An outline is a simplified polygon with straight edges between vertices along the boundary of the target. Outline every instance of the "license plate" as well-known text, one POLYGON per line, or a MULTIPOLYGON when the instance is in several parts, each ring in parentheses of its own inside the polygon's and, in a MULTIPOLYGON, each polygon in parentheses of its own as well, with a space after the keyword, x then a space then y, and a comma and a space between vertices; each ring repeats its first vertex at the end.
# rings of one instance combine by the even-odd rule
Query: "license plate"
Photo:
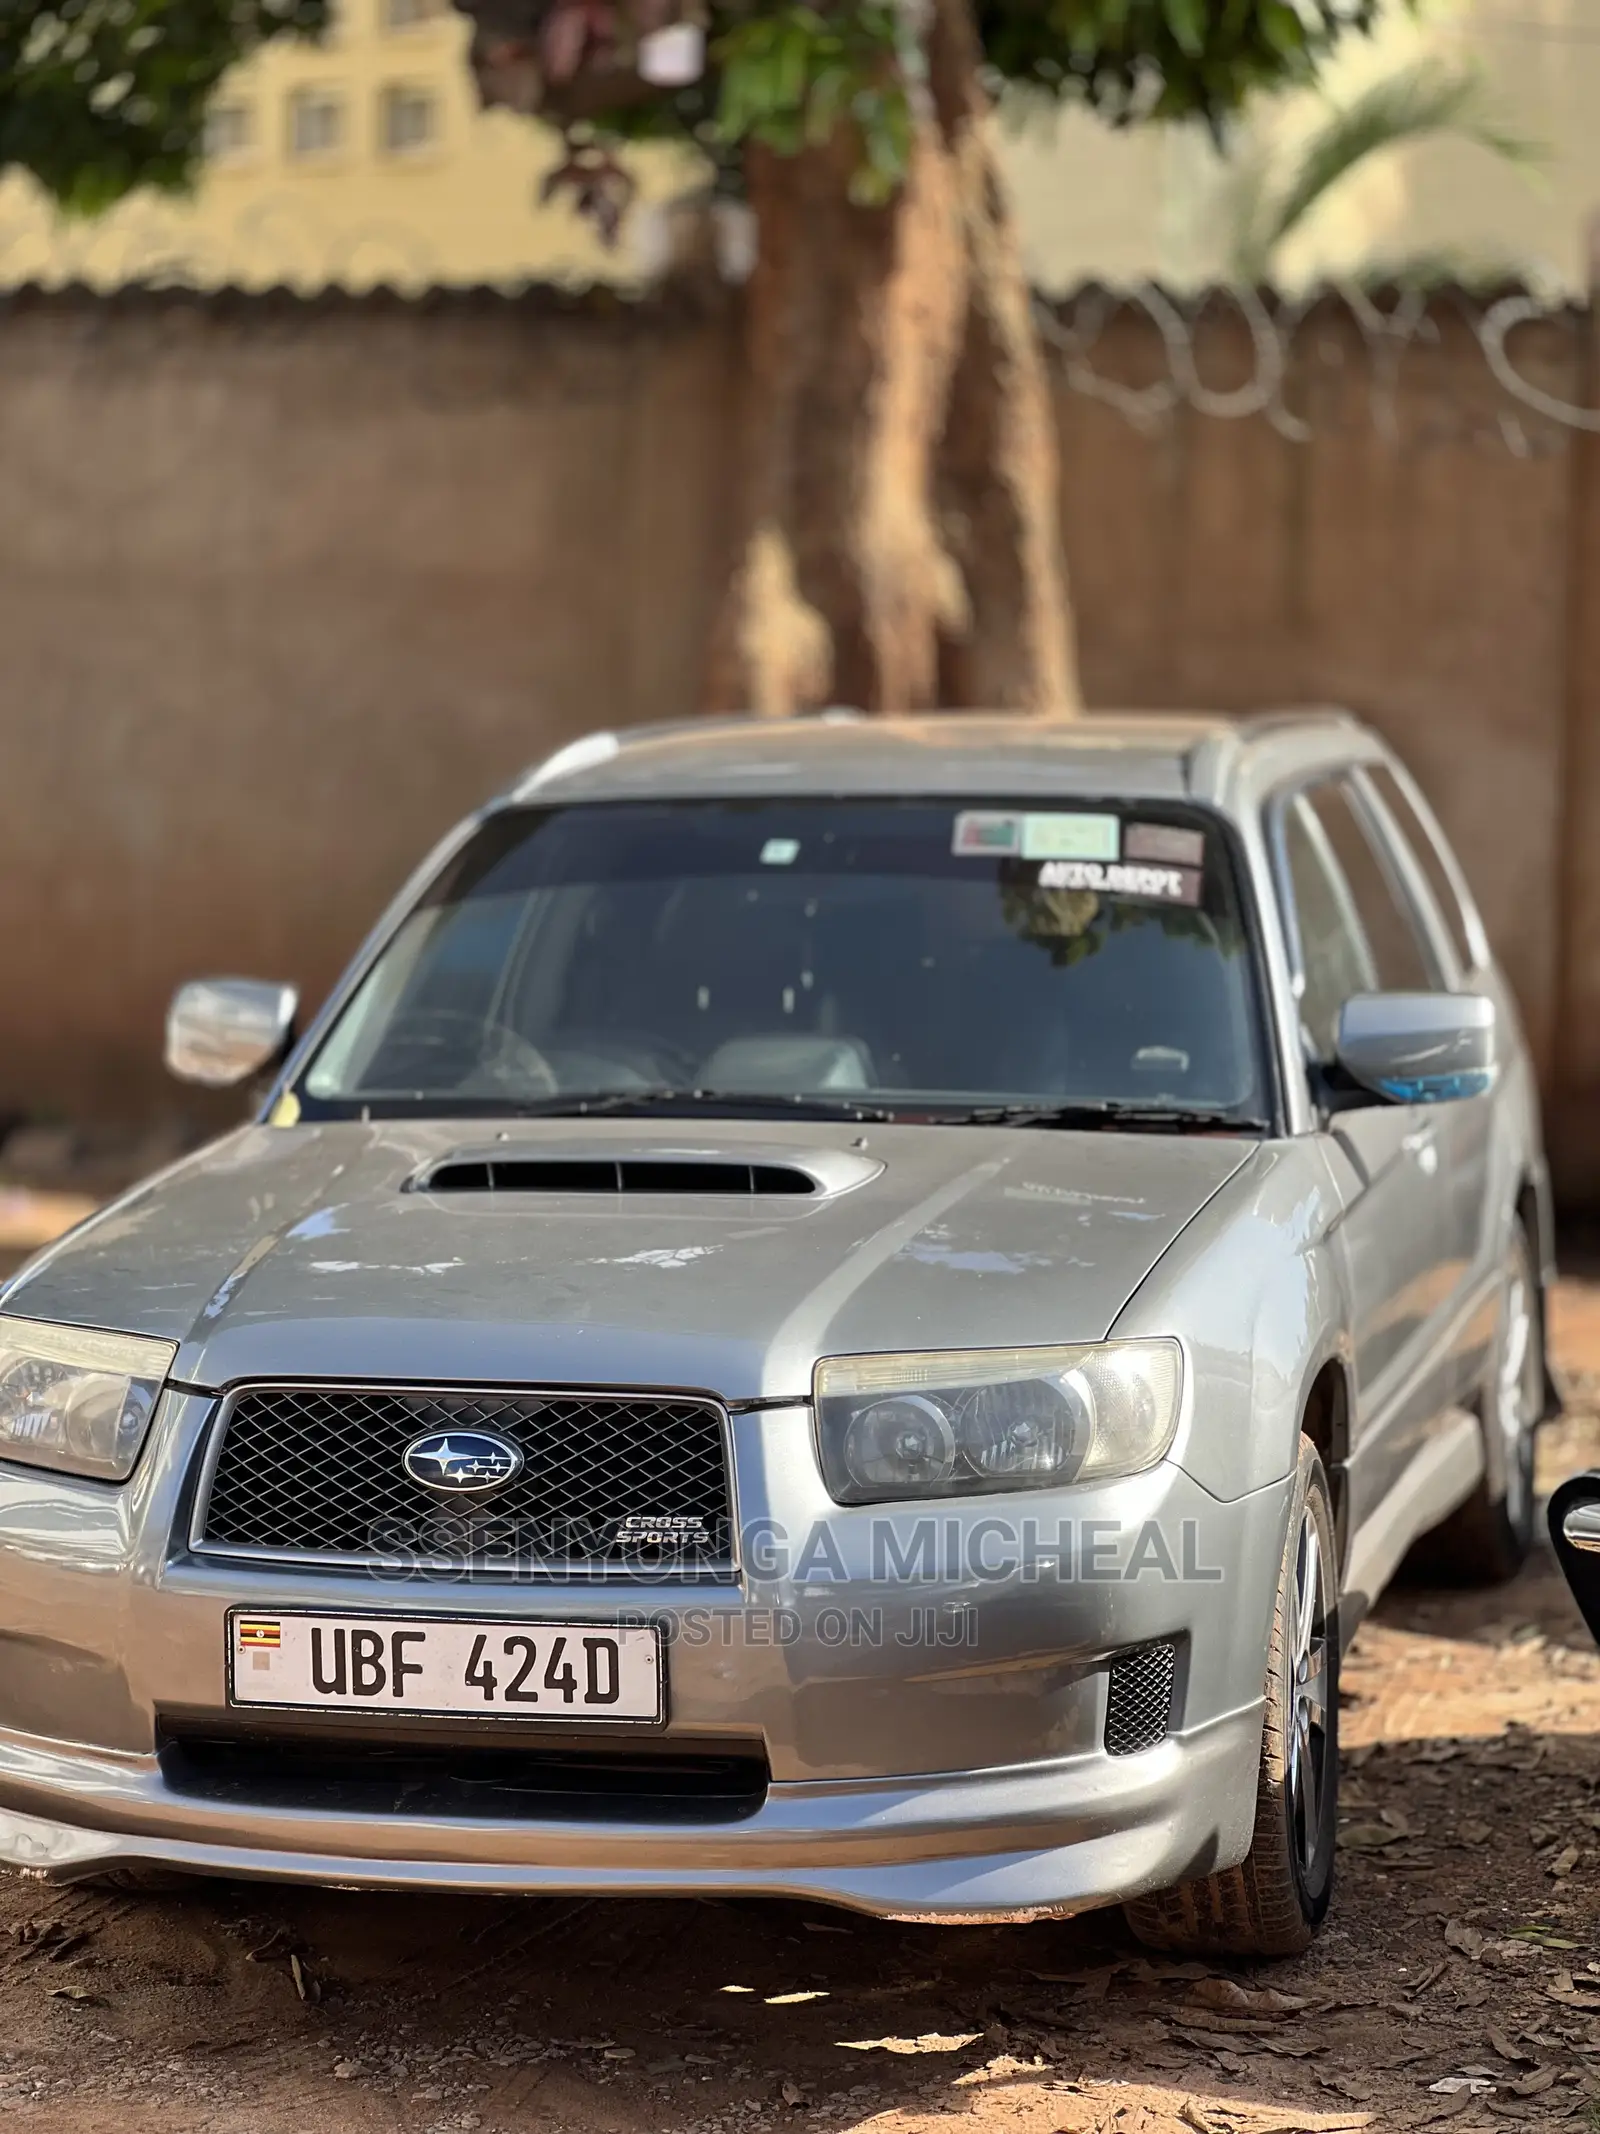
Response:
POLYGON ((234 1612, 228 1618, 229 1697, 234 1705, 300 1710, 376 1711, 523 1719, 655 1722, 666 1716, 660 1636, 654 1627, 598 1623, 415 1619, 311 1614, 234 1612))

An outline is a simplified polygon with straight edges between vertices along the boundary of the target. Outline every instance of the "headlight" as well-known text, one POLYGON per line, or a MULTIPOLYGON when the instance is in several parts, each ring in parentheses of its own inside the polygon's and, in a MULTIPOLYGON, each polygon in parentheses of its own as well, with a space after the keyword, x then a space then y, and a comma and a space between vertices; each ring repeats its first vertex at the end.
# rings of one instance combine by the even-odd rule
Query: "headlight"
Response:
POLYGON ((0 1460, 110 1481, 126 1481, 138 1460, 157 1398, 177 1348, 170 1342, 0 1315, 0 1460))
POLYGON ((1175 1339, 1153 1339, 1056 1348, 935 1352, 826 1359, 816 1365, 814 1390, 824 1479, 834 1500, 847 1504, 980 1494, 1111 1479, 1148 1469, 1166 1455, 1177 1429, 1182 1387, 1182 1351, 1175 1339))

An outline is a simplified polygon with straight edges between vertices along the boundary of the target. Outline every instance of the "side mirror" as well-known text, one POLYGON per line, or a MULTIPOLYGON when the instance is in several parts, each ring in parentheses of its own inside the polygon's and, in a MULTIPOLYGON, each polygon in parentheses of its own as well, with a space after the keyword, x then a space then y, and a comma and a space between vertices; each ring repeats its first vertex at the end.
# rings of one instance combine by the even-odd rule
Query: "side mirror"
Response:
POLYGON ((1571 1477, 1552 1492, 1548 1508, 1549 1531, 1560 1567, 1592 1635, 1600 1642, 1600 1473, 1588 1472, 1571 1477))
POLYGON ((1489 1092, 1496 1079, 1496 1020, 1494 1002, 1481 995, 1438 993, 1359 994, 1346 1002, 1340 1014, 1336 1045, 1338 1064, 1356 1084, 1387 1101, 1402 1104, 1427 1104, 1468 1098, 1489 1092))
POLYGON ((194 981, 179 988, 166 1019, 165 1061, 170 1073, 182 1080, 214 1088, 234 1087, 279 1061, 291 1037, 299 1000, 293 986, 231 978, 194 981))

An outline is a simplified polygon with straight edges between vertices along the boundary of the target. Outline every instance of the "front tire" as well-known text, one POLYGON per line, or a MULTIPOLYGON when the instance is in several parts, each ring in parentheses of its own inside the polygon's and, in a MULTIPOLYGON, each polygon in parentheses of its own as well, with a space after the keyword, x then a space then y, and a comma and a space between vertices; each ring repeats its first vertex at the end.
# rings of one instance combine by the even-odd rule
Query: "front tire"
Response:
POLYGON ((1254 1832, 1250 1852, 1240 1866, 1131 1901, 1123 1907, 1132 1932, 1149 1947, 1206 1955, 1289 1956, 1304 1952, 1327 1911, 1333 1886, 1338 1776, 1338 1572, 1330 1489, 1321 1461, 1310 1440, 1302 1436, 1269 1650, 1254 1832))

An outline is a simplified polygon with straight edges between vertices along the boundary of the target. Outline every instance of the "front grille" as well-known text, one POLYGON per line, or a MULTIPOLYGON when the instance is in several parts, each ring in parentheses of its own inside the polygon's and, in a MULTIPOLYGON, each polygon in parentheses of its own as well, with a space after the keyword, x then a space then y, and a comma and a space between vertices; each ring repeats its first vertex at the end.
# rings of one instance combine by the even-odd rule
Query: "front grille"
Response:
POLYGON ((1169 1732, 1175 1675, 1176 1647, 1168 1640, 1135 1650, 1113 1662, 1110 1672, 1104 1742, 1111 1755, 1133 1754, 1157 1745, 1169 1732))
POLYGON ((269 1385, 242 1389, 225 1403, 200 1491, 191 1540, 202 1551, 406 1568, 440 1566, 510 1576, 727 1577, 733 1562, 724 1412, 710 1400, 665 1396, 522 1391, 269 1385), (519 1446, 524 1460, 516 1480, 490 1499, 476 1504, 441 1498, 408 1475, 403 1455, 419 1436, 450 1431, 488 1431, 519 1446))
POLYGON ((741 1746, 720 1754, 660 1752, 622 1756, 573 1750, 471 1749, 462 1746, 289 1739, 252 1732, 219 1737, 172 1735, 164 1737, 160 1765, 168 1788, 187 1797, 238 1805, 356 1815, 461 1817, 476 1820, 551 1820, 706 1824, 744 1820, 758 1812, 767 1798, 769 1771, 763 1752, 741 1746))

